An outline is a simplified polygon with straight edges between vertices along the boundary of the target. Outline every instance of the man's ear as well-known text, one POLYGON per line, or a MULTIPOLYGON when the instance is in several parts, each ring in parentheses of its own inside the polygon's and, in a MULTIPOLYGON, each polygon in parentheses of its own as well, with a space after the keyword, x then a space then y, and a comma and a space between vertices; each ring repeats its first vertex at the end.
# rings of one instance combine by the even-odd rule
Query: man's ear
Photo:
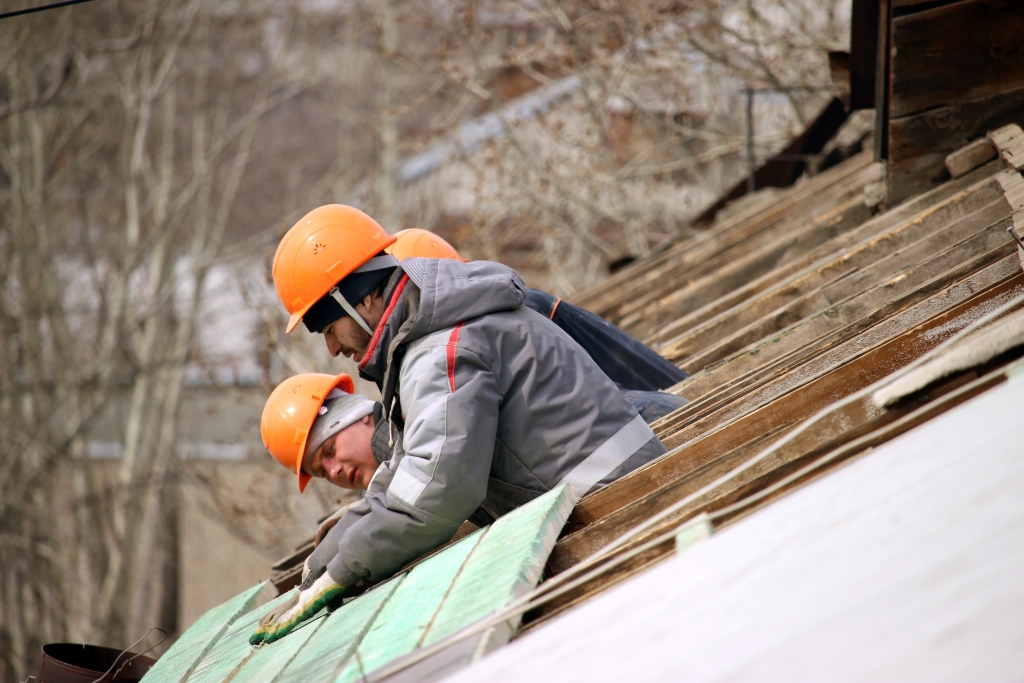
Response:
POLYGON ((364 424, 372 428, 376 426, 373 417, 373 413, 367 415, 362 418, 364 424))

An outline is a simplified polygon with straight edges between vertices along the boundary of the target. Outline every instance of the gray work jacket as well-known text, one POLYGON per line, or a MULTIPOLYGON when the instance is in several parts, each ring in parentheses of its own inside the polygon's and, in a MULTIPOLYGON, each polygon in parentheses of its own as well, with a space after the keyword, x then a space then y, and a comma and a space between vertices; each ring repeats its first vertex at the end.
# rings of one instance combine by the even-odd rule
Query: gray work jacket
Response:
POLYGON ((405 260, 392 277, 385 292, 386 310, 360 370, 381 386, 385 413, 393 424, 392 457, 378 467, 363 501, 344 516, 310 557, 309 564, 314 579, 326 567, 335 581, 347 587, 362 579, 379 582, 410 561, 446 542, 479 506, 496 518, 567 481, 582 497, 663 454, 666 450, 624 395, 572 338, 547 318, 521 305, 527 290, 516 272, 498 263, 413 258, 405 260))

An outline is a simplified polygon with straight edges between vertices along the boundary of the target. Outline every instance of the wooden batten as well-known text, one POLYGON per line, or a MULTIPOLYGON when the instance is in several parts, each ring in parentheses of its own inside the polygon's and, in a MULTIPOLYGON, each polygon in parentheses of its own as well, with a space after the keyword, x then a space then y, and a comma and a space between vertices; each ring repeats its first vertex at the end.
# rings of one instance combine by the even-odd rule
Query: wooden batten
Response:
POLYGON ((946 157, 944 163, 952 178, 958 178, 996 158, 997 154, 994 146, 987 139, 978 139, 960 148, 946 157))
POLYGON ((1011 293, 1024 291, 1024 278, 1011 255, 949 287, 938 294, 889 318, 868 332, 840 346, 708 416, 672 433, 662 433, 662 438, 673 451, 666 457, 634 472, 612 485, 581 500, 569 523, 590 524, 671 482, 715 461, 766 433, 807 417, 830 404, 886 376, 934 347, 946 335, 963 328, 995 302, 1005 300, 1011 293), (942 334, 932 332, 941 327, 942 334))

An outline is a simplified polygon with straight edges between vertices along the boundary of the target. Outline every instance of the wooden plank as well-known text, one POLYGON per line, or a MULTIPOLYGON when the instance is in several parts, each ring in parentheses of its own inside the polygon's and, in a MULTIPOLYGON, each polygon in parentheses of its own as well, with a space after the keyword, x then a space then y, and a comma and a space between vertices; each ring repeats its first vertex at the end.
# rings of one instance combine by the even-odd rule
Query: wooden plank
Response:
POLYGON ((870 154, 862 154, 851 158, 772 199, 764 204, 751 207, 746 211, 708 230, 706 234, 692 240, 684 240, 665 252, 639 262, 576 299, 577 303, 613 321, 617 319, 615 310, 625 302, 633 301, 660 284, 665 277, 741 244, 752 235, 802 210, 806 211, 804 204, 816 198, 824 190, 842 182, 871 164, 870 154))
MULTIPOLYGON (((977 291, 1016 274, 1006 256, 1012 250, 1005 245, 1001 248, 931 279, 905 296, 885 303, 879 308, 828 335, 824 335, 812 343, 804 345, 797 343, 790 353, 781 355, 775 362, 755 366, 747 373, 724 385, 715 391, 675 412, 657 423, 657 434, 664 440, 686 426, 701 420, 728 419, 728 415, 763 388, 767 388, 779 378, 790 377, 798 371, 806 372, 816 365, 829 362, 828 358, 845 348, 855 349, 860 335, 872 335, 894 315, 909 309, 929 297, 942 296, 942 290, 958 282, 967 282, 977 291), (979 265, 989 263, 1000 256, 1004 257, 997 265, 979 270, 979 265)), ((758 346, 761 353, 740 355, 736 361, 744 361, 772 353, 772 347, 790 341, 791 335, 781 335, 758 346)), ((997 239, 999 234, 994 231, 989 235, 997 239)), ((731 365, 751 365, 737 362, 731 365)))
POLYGON ((996 151, 992 144, 986 139, 978 139, 945 156, 944 163, 952 178, 958 178, 990 161, 996 157, 996 151))
POLYGON ((1024 116, 1024 86, 980 99, 960 102, 892 120, 888 132, 890 150, 889 171, 890 201, 895 202, 929 189, 949 175, 944 163, 944 157, 972 140, 983 136, 989 131, 1009 123, 1020 122, 1024 116))
MULTIPOLYGON (((220 683, 229 679, 248 659, 256 650, 249 645, 248 638, 257 630, 259 618, 280 604, 288 600, 295 594, 296 589, 278 597, 261 608, 249 612, 235 620, 211 650, 199 663, 192 674, 187 679, 189 683, 220 683)), ((313 622, 302 629, 316 628, 317 624, 313 622)), ((271 645, 286 642, 286 638, 271 645)))
POLYGON ((953 247, 920 264, 908 267, 906 271, 811 317, 727 360, 704 375, 700 384, 690 385, 686 393, 695 397, 688 405, 658 423, 659 433, 668 434, 675 427, 703 416, 786 373, 794 370, 832 348, 848 341, 898 312, 934 295, 942 289, 997 261, 1012 251, 1012 247, 1000 231, 1000 224, 953 247), (698 388, 704 392, 698 399, 698 388))
MULTIPOLYGON (((740 428, 726 429, 729 425, 741 422, 754 431, 751 435, 770 428, 783 416, 794 419, 788 411, 814 411, 891 373, 939 343, 939 335, 928 335, 929 327, 906 331, 916 316, 935 315, 957 298, 959 282, 939 295, 908 309, 906 317, 896 316, 801 366, 744 397, 662 439, 669 449, 685 443, 696 443, 726 430, 732 435, 727 438, 737 438, 745 432, 740 428)), ((1004 273, 1016 273, 1004 259, 997 267, 1004 273)), ((1013 290, 1015 284, 1001 285, 1013 290)), ((966 287, 971 294, 979 290, 966 287)), ((956 325, 952 323, 950 329, 955 331, 956 325)), ((994 272, 986 269, 985 275, 994 272)))
POLYGON ((777 335, 793 335, 794 331, 805 332, 777 347, 781 351, 812 339, 815 333, 821 334, 849 322, 848 315, 854 315, 865 306, 875 309, 887 298, 896 298, 943 272, 1001 245, 1009 243, 1004 234, 993 234, 993 227, 1008 218, 1004 201, 997 200, 981 210, 932 235, 883 256, 863 269, 857 270, 801 297, 691 356, 684 365, 688 370, 706 367, 749 349, 759 341, 777 335), (803 325, 805 321, 820 323, 816 327, 803 325))
MULTIPOLYGON (((584 520, 584 515, 573 517, 567 527, 575 530, 559 540, 551 554, 547 567, 549 575, 558 574, 594 552, 601 546, 638 525, 651 516, 709 484, 756 456, 759 452, 792 428, 795 422, 779 427, 730 452, 725 456, 674 479, 670 479, 657 489, 609 515, 599 520, 584 520)), ((711 494, 696 501, 687 511, 697 510, 715 497, 711 494)), ((765 469, 760 467, 755 469, 759 477, 765 469)), ((686 517, 685 511, 678 516, 686 517)))
POLYGON ((620 323, 639 338, 647 337, 669 322, 700 308, 748 282, 791 262, 861 225, 872 216, 860 195, 856 195, 803 225, 797 224, 792 231, 780 231, 776 239, 759 249, 737 255, 720 262, 713 260, 700 269, 707 273, 624 317, 620 323))
POLYGON ((299 654, 285 665, 273 682, 278 683, 311 683, 317 681, 334 681, 342 669, 352 658, 356 648, 380 612, 407 575, 402 574, 376 586, 332 614, 306 642, 299 654))
MULTIPOLYGON (((786 284, 733 309, 725 314, 659 348, 660 353, 673 362, 687 361, 688 370, 695 375, 705 364, 724 357, 721 353, 708 357, 707 350, 731 336, 739 335, 747 328, 777 311, 860 268, 870 266, 894 251, 903 248, 997 200, 1000 193, 998 182, 986 179, 939 203, 918 212, 911 218, 880 234, 871 228, 849 238, 861 238, 850 245, 837 241, 831 258, 786 284), (699 353, 705 354, 702 361, 695 362, 694 356, 699 353)), ((738 350, 747 344, 733 345, 731 351, 738 350)))
POLYGON ((1024 33, 1024 6, 1017 0, 963 0, 959 2, 895 18, 892 23, 892 86, 890 117, 895 119, 955 103, 987 97, 1019 88, 1024 84, 1024 43, 1020 38, 1024 33))
POLYGON ((189 676, 203 657, 208 653, 237 619, 254 608, 256 601, 264 586, 262 584, 240 594, 220 605, 209 610, 193 623, 158 660, 142 679, 148 683, 179 683, 189 676))
MULTIPOLYGON (((1013 168, 1018 171, 1024 168, 1024 132, 1015 122, 991 132, 988 138, 998 151, 1000 156, 1013 168)), ((1024 112, 1020 115, 1024 119, 1024 112)))
MULTIPOLYGON (((835 259, 838 253, 917 217, 923 212, 932 213, 946 204, 958 202, 978 182, 996 172, 998 165, 990 164, 977 170, 960 179, 950 182, 870 220, 852 232, 846 233, 812 252, 783 264, 777 269, 739 287, 708 305, 668 324, 644 340, 656 348, 664 347, 704 324, 721 320, 756 299, 777 292, 794 280, 814 271, 835 259)), ((748 317, 747 322, 761 316, 748 317)))
POLYGON ((1019 274, 1012 256, 921 303, 901 312, 854 340, 817 359, 799 372, 779 379, 774 387, 759 390, 759 396, 749 396, 747 404, 730 407, 732 417, 715 416, 712 426, 698 422, 663 440, 672 450, 669 454, 583 499, 572 518, 600 519, 661 485, 666 478, 673 479, 706 464, 779 425, 798 420, 896 370, 940 342, 943 334, 950 334, 970 323, 970 312, 984 309, 976 304, 1001 300, 1015 291, 1024 291, 1024 274, 1019 274), (988 281, 986 290, 977 288, 988 281))
POLYGON ((608 315, 631 334, 632 328, 626 317, 678 289, 711 273, 724 264, 741 259, 747 254, 758 251, 792 231, 831 213, 838 205, 863 196, 864 185, 876 170, 869 165, 863 165, 856 174, 825 188, 787 214, 779 215, 773 210, 764 212, 773 216, 772 222, 759 217, 742 224, 742 231, 734 231, 725 239, 719 239, 696 245, 684 255, 686 261, 677 263, 650 287, 631 298, 625 299, 608 315))

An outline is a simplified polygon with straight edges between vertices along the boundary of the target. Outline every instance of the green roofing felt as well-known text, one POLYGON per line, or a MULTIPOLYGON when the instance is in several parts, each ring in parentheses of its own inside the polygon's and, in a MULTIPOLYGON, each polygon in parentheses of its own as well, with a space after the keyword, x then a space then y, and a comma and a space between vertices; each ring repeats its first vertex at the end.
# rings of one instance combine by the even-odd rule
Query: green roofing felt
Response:
POLYGON ((416 566, 403 580, 358 647, 360 661, 346 670, 338 681, 351 681, 360 677, 359 664, 367 673, 419 647, 451 586, 474 549, 489 529, 481 529, 416 566))
POLYGON ((532 589, 538 583, 549 553, 577 499, 566 485, 567 491, 564 495, 547 495, 500 518, 489 528, 462 569, 447 597, 440 606, 432 625, 422 644, 428 645, 437 642, 498 609, 532 589))
POLYGON ((307 681, 334 681, 341 668, 352 658, 352 654, 383 607, 397 588, 403 582, 405 575, 400 576, 374 588, 331 615, 330 619, 325 619, 315 635, 308 640, 302 650, 302 656, 292 660, 281 673, 275 683, 303 683, 307 681))
MULTIPOLYGON (((294 594, 299 589, 293 589, 263 606, 240 617, 231 625, 209 653, 202 660, 188 679, 188 683, 214 683, 228 680, 236 670, 255 652, 248 642, 248 638, 257 628, 259 618, 294 594)), ((292 649, 287 646, 285 638, 278 642, 283 646, 274 649, 275 653, 286 652, 290 653, 292 649)), ((305 629, 301 629, 294 635, 298 635, 305 629)), ((282 657, 282 663, 288 660, 282 657)))
POLYGON ((252 608, 260 587, 249 591, 202 616, 143 679, 145 683, 198 683, 303 682, 346 683, 355 681, 420 648, 439 641, 499 609, 537 584, 547 557, 577 498, 569 485, 564 485, 520 508, 352 600, 331 614, 322 613, 282 640, 252 648, 247 637, 256 629, 259 617, 290 596, 292 591, 257 609, 252 608))
POLYGON ((258 595, 263 588, 261 584, 238 595, 201 616, 171 647, 156 663, 144 677, 149 682, 178 683, 186 678, 193 670, 196 664, 204 657, 232 623, 240 616, 252 610, 258 595))

